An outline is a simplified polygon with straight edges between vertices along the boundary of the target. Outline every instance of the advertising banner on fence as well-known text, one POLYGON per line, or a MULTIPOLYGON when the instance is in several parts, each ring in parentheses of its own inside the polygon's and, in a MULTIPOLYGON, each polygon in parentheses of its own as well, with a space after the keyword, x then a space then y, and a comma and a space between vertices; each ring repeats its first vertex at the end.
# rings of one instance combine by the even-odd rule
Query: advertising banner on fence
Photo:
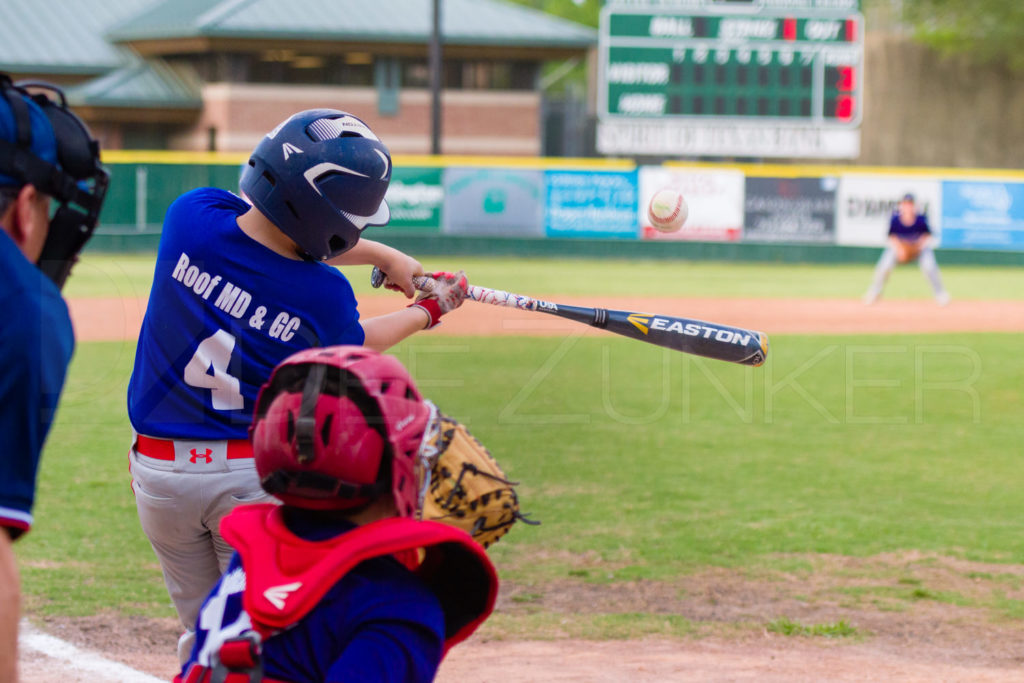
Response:
POLYGON ((747 177, 745 189, 745 211, 743 241, 803 243, 833 243, 835 239, 835 221, 837 177, 808 178, 747 177))
POLYGON ((444 174, 444 205, 442 223, 444 232, 448 234, 497 236, 540 237, 544 236, 544 204, 543 171, 533 170, 484 168, 446 168, 444 174))
POLYGON ((637 172, 567 171, 547 171, 546 176, 546 195, 545 226, 547 237, 611 238, 636 238, 640 235, 636 212, 638 190, 637 172))
POLYGON ((926 214, 937 244, 941 237, 943 225, 942 212, 941 184, 939 180, 922 177, 847 175, 840 178, 837 203, 836 237, 839 245, 882 246, 886 243, 889 224, 900 198, 909 192, 915 196, 919 212, 926 214))
POLYGON ((395 167, 386 196, 391 212, 389 227, 410 231, 435 232, 440 231, 444 191, 441 168, 432 167, 395 167))
POLYGON ((691 169, 681 169, 657 167, 642 167, 639 172, 639 219, 644 239, 692 240, 699 241, 737 241, 741 235, 744 213, 744 175, 740 170, 691 169), (681 229, 675 232, 663 233, 651 227, 647 214, 647 208, 653 194, 663 187, 671 187, 681 192, 686 200, 689 212, 687 220, 681 229))
POLYGON ((1004 182, 970 182, 948 181, 943 183, 942 207, 943 245, 949 247, 988 249, 1002 249, 1024 251, 1024 184, 1004 182))

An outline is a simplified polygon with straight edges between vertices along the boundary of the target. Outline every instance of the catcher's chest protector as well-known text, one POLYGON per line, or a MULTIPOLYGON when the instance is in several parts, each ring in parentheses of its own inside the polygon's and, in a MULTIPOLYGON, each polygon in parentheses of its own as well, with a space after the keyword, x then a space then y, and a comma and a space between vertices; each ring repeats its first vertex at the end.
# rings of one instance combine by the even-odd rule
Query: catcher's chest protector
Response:
POLYGON ((239 506, 221 522, 221 534, 240 554, 246 578, 243 605, 257 631, 265 638, 301 620, 341 578, 360 562, 376 557, 392 555, 420 577, 438 598, 445 616, 445 652, 469 636, 492 613, 497 593, 498 583, 495 570, 483 549, 465 532, 444 524, 393 518, 377 521, 324 541, 307 541, 292 534, 283 523, 278 505, 266 504, 239 506))

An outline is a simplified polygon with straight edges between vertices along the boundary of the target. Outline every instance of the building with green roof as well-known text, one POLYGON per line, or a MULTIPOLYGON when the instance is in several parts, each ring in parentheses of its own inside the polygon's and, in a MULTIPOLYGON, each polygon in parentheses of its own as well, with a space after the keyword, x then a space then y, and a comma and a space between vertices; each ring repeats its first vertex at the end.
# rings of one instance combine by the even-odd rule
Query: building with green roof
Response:
MULTIPOLYGON (((297 110, 319 107, 341 108, 366 119, 395 153, 427 153, 431 145, 427 53, 431 29, 431 0, 290 0, 56 0, 33 4, 0 0, 6 20, 0 27, 0 68, 21 77, 44 77, 69 85, 68 96, 108 149, 139 148, 232 151, 250 150, 269 129, 297 110)), ((598 38, 593 29, 503 0, 442 0, 442 30, 444 44, 442 150, 452 154, 539 154, 541 150, 541 111, 540 72, 545 61, 590 60, 598 38)))

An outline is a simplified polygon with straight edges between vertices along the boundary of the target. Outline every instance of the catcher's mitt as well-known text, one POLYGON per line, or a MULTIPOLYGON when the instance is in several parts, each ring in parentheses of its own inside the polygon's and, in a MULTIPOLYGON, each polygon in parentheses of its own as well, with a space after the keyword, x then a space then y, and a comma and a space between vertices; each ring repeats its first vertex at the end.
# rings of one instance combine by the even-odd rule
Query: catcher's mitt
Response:
POLYGON ((466 531, 485 548, 507 533, 518 519, 530 524, 540 523, 525 518, 520 512, 518 498, 514 488, 518 484, 508 480, 498 464, 488 451, 462 424, 438 412, 434 408, 435 416, 427 430, 420 452, 420 464, 423 469, 420 510, 421 518, 450 524, 466 531))

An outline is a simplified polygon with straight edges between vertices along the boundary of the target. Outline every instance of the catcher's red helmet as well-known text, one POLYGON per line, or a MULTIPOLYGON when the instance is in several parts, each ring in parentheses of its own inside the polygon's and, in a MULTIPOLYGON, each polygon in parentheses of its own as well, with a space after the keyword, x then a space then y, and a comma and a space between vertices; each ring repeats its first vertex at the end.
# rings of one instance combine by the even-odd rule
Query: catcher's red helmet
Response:
POLYGON ((348 509, 362 505, 391 490, 400 516, 411 517, 417 512, 418 486, 415 463, 430 412, 405 368, 395 359, 361 346, 339 346, 308 349, 281 361, 260 391, 251 432, 256 467, 264 489, 289 505, 313 509, 348 509))

